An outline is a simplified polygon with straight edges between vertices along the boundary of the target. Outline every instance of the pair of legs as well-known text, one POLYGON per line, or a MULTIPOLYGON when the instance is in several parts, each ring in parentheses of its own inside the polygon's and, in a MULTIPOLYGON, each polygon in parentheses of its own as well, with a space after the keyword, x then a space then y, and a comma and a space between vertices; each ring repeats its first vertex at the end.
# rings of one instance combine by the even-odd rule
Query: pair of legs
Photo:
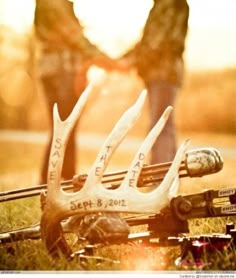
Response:
MULTIPOLYGON (((146 86, 149 94, 150 118, 151 123, 149 124, 151 129, 156 123, 161 116, 165 109, 170 105, 174 107, 175 106, 175 102, 177 90, 177 87, 167 83, 156 81, 146 82, 146 86)), ((172 161, 175 155, 176 151, 176 131, 174 119, 174 112, 173 110, 165 126, 160 135, 157 139, 151 150, 151 159, 150 163, 154 164, 172 161)))
MULTIPOLYGON (((74 73, 62 70, 56 74, 50 76, 46 76, 41 79, 42 84, 44 92, 46 99, 47 106, 49 113, 50 124, 52 129, 53 121, 53 107, 56 102, 58 106, 59 113, 61 120, 65 120, 70 114, 73 108, 77 101, 74 89, 74 73)), ((76 140, 75 135, 76 126, 72 131, 68 142, 65 154, 62 172, 62 178, 67 179, 71 179, 76 172, 76 140)), ((47 183, 47 178, 48 164, 52 139, 52 131, 51 133, 49 142, 47 146, 42 168, 41 175, 41 183, 47 183)))

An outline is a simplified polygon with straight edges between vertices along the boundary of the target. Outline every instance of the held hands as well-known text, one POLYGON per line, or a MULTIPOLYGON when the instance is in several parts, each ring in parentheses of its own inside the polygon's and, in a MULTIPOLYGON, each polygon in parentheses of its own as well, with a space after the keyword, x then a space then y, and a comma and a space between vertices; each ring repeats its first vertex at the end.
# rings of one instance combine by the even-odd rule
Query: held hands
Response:
MULTIPOLYGON (((105 55, 101 55, 90 59, 83 63, 79 68, 76 73, 75 80, 75 87, 76 95, 80 97, 81 94, 85 89, 88 83, 88 75, 89 69, 93 66, 95 66, 101 69, 100 73, 104 72, 104 71, 108 72, 115 71, 124 72, 122 73, 129 71, 132 67, 131 63, 127 60, 124 58, 117 59, 113 59, 105 55)), ((98 76, 101 77, 103 76, 98 76)))

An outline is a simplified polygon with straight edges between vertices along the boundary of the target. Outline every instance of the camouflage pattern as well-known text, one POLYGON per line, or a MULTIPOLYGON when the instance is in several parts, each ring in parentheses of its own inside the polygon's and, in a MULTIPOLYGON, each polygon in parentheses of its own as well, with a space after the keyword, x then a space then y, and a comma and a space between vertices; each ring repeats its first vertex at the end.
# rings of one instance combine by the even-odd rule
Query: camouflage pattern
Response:
POLYGON ((86 239, 89 243, 94 244, 98 243, 109 244, 117 244, 126 241, 130 232, 130 228, 126 221, 117 213, 111 212, 100 212, 98 213, 89 213, 84 216, 77 216, 71 217, 69 222, 67 222, 66 227, 64 224, 64 229, 69 231, 73 231, 80 238, 86 239))
POLYGON ((187 31, 188 24, 189 8, 186 0, 155 0, 152 9, 151 9, 143 31, 143 35, 141 40, 134 50, 136 62, 136 66, 141 77, 147 82, 154 80, 158 80, 161 82, 176 85, 180 85, 182 80, 183 70, 183 62, 182 55, 184 51, 185 38, 187 31))
POLYGON ((40 71, 40 75, 52 75, 61 70, 60 66, 63 66, 65 70, 71 71, 76 70, 78 65, 91 58, 98 55, 102 55, 102 52, 85 37, 83 33, 83 29, 75 15, 73 9, 73 3, 67 0, 37 0, 36 3, 35 15, 34 19, 35 33, 38 39, 40 46, 40 59, 39 63, 40 71))

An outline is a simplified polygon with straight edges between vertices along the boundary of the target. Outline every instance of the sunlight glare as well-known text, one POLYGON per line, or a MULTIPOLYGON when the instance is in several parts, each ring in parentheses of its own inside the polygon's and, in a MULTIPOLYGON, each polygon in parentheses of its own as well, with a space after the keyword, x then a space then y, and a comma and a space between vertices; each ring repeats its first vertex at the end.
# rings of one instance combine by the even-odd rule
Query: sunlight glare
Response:
POLYGON ((140 39, 141 33, 150 10, 153 4, 153 0, 138 0, 140 1, 132 0, 129 1, 125 0, 114 1, 108 0, 101 0, 97 1, 91 0, 74 0, 74 7, 76 15, 80 20, 85 29, 85 33, 92 42, 98 46, 105 52, 113 58, 118 57, 127 51, 140 39))
POLYGON ((236 0, 229 0, 225 1, 217 0, 188 0, 188 3, 190 7, 189 25, 191 28, 206 29, 212 29, 216 30, 222 29, 224 30, 231 29, 235 30, 235 24, 236 0))
POLYGON ((1 24, 3 24, 12 28, 18 33, 23 33, 27 31, 32 25, 34 15, 35 1, 31 0, 24 0, 24 2, 20 1, 12 0, 8 0, 6 1, 0 1, 0 20, 1 24), (21 4, 24 3, 24 5, 21 4))
POLYGON ((186 49, 185 54, 187 67, 196 70, 203 69, 218 69, 226 67, 235 67, 236 63, 236 46, 235 42, 236 34, 236 19, 235 15, 236 7, 236 0, 230 0, 224 1, 218 0, 187 0, 190 7, 189 26, 188 35, 186 43, 186 49))
MULTIPOLYGON (((187 39, 185 55, 188 67, 195 68, 210 68, 231 66, 235 66, 236 62, 235 42, 236 32, 236 19, 235 15, 236 5, 236 0, 229 0, 225 1, 219 0, 187 0, 190 7, 189 27, 187 39)), ((81 21, 85 31, 85 35, 104 52, 113 58, 118 58, 131 49, 139 40, 142 34, 142 30, 151 8, 153 4, 153 0, 121 0, 117 1, 111 0, 69 0, 74 2, 74 7, 76 15, 81 21)), ((20 35, 27 33, 32 26, 35 6, 35 0, 0 0, 0 24, 8 26, 20 35)))

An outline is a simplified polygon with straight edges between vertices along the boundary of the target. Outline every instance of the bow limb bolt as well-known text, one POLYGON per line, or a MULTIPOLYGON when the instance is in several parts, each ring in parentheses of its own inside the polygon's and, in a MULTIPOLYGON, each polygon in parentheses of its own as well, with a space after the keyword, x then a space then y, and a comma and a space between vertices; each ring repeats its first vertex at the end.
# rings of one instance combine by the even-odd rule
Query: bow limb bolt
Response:
MULTIPOLYGON (((61 121, 56 106, 54 108, 54 126, 53 141, 51 147, 48 174, 48 192, 41 219, 41 230, 42 238, 47 248, 52 255, 58 255, 59 250, 67 256, 71 255, 71 250, 66 241, 63 234, 62 228, 60 223, 63 219, 79 213, 72 208, 72 196, 62 191, 60 185, 61 172, 65 149, 68 138, 73 127, 79 116, 88 96, 89 90, 87 88, 81 96, 71 114, 64 122, 61 121)), ((137 102, 125 113, 121 119, 122 124, 118 123, 115 127, 105 143, 99 155, 101 157, 96 160, 86 181, 86 184, 80 192, 87 198, 86 195, 94 192, 87 192, 88 188, 93 189, 95 184, 101 178, 102 172, 98 178, 98 172, 99 170, 97 166, 105 168, 108 162, 107 158, 112 154, 114 150, 122 140, 127 132, 133 125, 140 115, 141 109, 145 101, 147 92, 143 91, 137 102), (101 166, 99 160, 102 161, 101 166)), ((85 213, 84 208, 81 213, 85 213)), ((84 199, 83 195, 80 199, 84 199)))
MULTIPOLYGON (((67 193, 60 190, 60 178, 63 158, 67 139, 78 114, 74 114, 74 110, 79 111, 80 109, 74 109, 72 113, 66 121, 62 123, 59 118, 56 109, 54 112, 54 120, 55 124, 54 133, 54 137, 51 152, 48 175, 48 193, 41 220, 41 224, 42 238, 51 254, 57 254, 60 249, 68 257, 71 253, 70 248, 65 240, 60 222, 64 219, 71 216, 93 212, 105 211, 110 212, 158 212, 170 202, 168 192, 170 192, 173 183, 178 177, 178 170, 187 149, 188 141, 186 141, 181 145, 167 174, 159 187, 152 192, 146 193, 140 192, 137 188, 137 181, 144 162, 144 158, 164 126, 172 110, 171 106, 167 108, 160 119, 148 135, 136 155, 129 170, 120 186, 114 190, 108 190, 102 184, 102 177, 112 155, 127 133, 131 129, 138 118, 145 101, 147 92, 144 90, 134 105, 127 110, 115 126, 102 147, 94 163, 82 188, 79 192, 71 193, 67 193), (134 178, 131 174, 136 173, 134 178)), ((80 101, 76 104, 80 106, 80 101)))

